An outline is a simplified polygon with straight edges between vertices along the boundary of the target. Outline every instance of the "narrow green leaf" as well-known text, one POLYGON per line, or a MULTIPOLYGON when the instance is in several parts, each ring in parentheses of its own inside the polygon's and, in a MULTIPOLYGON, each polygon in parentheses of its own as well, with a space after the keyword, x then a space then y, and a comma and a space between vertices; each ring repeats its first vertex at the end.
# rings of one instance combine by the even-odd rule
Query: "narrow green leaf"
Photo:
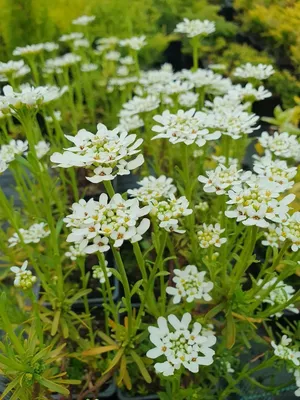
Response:
POLYGON ((152 380, 151 377, 148 372, 142 360, 134 350, 130 351, 130 354, 132 358, 137 365, 143 377, 147 383, 151 383, 152 380))

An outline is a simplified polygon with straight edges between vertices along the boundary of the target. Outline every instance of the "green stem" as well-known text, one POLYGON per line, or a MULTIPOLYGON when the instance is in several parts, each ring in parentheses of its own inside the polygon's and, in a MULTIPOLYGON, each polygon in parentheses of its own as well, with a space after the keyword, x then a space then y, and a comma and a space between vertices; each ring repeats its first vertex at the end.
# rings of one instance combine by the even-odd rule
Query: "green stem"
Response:
POLYGON ((137 262, 142 275, 143 280, 144 282, 142 283, 146 284, 147 280, 147 272, 146 270, 144 258, 140 248, 140 246, 138 242, 136 242, 131 245, 133 245, 133 249, 136 259, 137 262))
POLYGON ((161 235, 159 242, 159 247, 157 251, 157 254, 155 262, 152 269, 146 286, 143 298, 136 320, 136 330, 139 329, 139 325, 144 311, 145 306, 149 300, 148 297, 152 287, 153 290, 153 287, 156 273, 160 267, 160 265, 162 262, 163 255, 168 235, 168 232, 164 230, 161 231, 161 235))
POLYGON ((131 336, 132 328, 132 314, 131 297, 131 293, 129 284, 125 268, 119 251, 112 245, 111 244, 112 251, 118 267, 118 269, 122 279, 122 285, 123 285, 126 302, 126 306, 128 314, 128 333, 129 337, 131 336))
POLYGON ((196 71, 198 68, 198 62, 199 56, 198 52, 199 46, 198 36, 196 36, 191 39, 191 43, 193 51, 193 71, 196 71))
MULTIPOLYGON (((83 295, 83 302, 86 315, 87 313, 88 319, 88 324, 89 334, 92 346, 93 344, 94 346, 94 337, 92 324, 90 312, 87 295, 83 295)), ((82 287, 85 291, 88 285, 88 277, 86 276, 85 267, 85 258, 80 257, 78 260, 78 265, 80 269, 81 275, 82 287)))
POLYGON ((107 193, 111 199, 114 196, 115 192, 113 187, 111 181, 105 181, 103 182, 107 193))
POLYGON ((40 342, 40 347, 43 347, 43 331, 41 323, 41 321, 39 313, 39 305, 37 301, 36 297, 34 293, 32 290, 28 291, 28 295, 32 303, 33 310, 35 321, 36 326, 37 336, 40 342))

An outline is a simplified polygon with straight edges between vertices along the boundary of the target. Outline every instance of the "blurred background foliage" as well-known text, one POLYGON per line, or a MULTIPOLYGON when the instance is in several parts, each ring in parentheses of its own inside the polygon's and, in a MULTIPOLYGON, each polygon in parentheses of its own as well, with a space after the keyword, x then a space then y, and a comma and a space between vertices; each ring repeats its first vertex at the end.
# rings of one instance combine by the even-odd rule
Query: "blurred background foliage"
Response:
MULTIPOLYGON (((193 19, 208 19, 216 22, 216 33, 205 40, 201 49, 204 66, 210 63, 225 63, 228 73, 238 65, 246 62, 278 65, 277 71, 268 82, 268 88, 279 98, 284 108, 295 106, 294 96, 300 96, 299 70, 300 62, 300 0, 141 0, 8 0, 0 0, 0 61, 7 61, 15 47, 29 44, 56 40, 62 34, 84 28, 72 26, 71 21, 83 14, 96 15, 97 20, 90 28, 94 37, 112 36, 125 37, 143 34, 147 35, 148 45, 140 53, 142 64, 149 66, 166 61, 163 54, 168 47, 179 38, 173 31, 177 23, 185 17, 193 19), (234 9, 231 17, 225 19, 222 15, 221 9, 232 2, 234 9)), ((169 51, 172 55, 169 60, 180 57, 181 52, 189 56, 191 49, 187 39, 181 49, 170 47, 169 51)))

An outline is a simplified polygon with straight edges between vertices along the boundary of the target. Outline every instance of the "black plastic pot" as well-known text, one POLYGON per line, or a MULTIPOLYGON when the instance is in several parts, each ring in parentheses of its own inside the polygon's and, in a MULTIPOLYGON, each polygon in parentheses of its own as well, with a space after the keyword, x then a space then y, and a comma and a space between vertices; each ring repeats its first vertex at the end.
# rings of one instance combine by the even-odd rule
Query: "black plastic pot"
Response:
MULTIPOLYGON (((116 387, 114 382, 111 382, 110 384, 105 391, 101 392, 97 395, 97 398, 102 399, 108 399, 110 398, 115 399, 116 397, 114 396, 116 392, 116 387), (113 396, 115 397, 112 397, 113 396)), ((60 400, 61 396, 62 395, 56 394, 55 393, 52 397, 53 400, 60 400)), ((77 400, 77 395, 73 395, 72 398, 73 400, 77 400)), ((87 399, 89 398, 88 396, 87 399)))
POLYGON ((118 389, 117 391, 117 395, 119 400, 158 400, 159 398, 157 394, 155 394, 144 396, 129 396, 125 393, 118 389))

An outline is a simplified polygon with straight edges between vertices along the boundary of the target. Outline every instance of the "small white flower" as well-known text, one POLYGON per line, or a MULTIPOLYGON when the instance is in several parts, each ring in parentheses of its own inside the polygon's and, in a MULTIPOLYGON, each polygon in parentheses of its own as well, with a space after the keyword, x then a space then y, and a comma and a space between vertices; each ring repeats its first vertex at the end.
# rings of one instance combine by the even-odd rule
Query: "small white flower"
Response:
POLYGON ((275 131, 273 135, 268 134, 268 132, 262 132, 261 137, 258 138, 259 143, 267 150, 279 157, 286 158, 293 158, 300 161, 300 144, 295 135, 290 135, 286 132, 279 133, 275 131))
POLYGON ((17 140, 13 140, 13 139, 8 143, 10 144, 3 144, 0 149, 0 160, 5 163, 8 164, 14 160, 16 155, 21 155, 25 153, 28 149, 28 143, 27 141, 17 140))
POLYGON ((87 177, 88 180, 94 183, 98 183, 104 180, 112 180, 118 175, 124 175, 143 164, 144 160, 139 148, 144 139, 137 139, 135 134, 130 135, 126 132, 117 128, 111 131, 106 128, 104 124, 98 124, 96 135, 82 128, 75 136, 66 135, 67 139, 73 142, 74 146, 67 149, 62 153, 54 153, 51 157, 52 162, 58 164, 59 167, 66 168, 73 166, 84 167, 92 171, 94 175, 87 177))
POLYGON ((69 252, 68 250, 65 254, 66 257, 72 259, 70 260, 74 261, 79 257, 84 257, 86 254, 87 253, 80 249, 79 244, 75 244, 74 246, 69 246, 69 252))
POLYGON ((26 290, 30 289, 33 286, 37 279, 36 276, 33 276, 31 271, 27 270, 28 262, 29 261, 25 261, 22 266, 21 268, 20 268, 16 266, 11 267, 10 270, 15 273, 14 286, 21 289, 26 290))
POLYGON ((105 59, 111 61, 118 61, 121 56, 121 54, 117 51, 110 51, 105 54, 105 59))
POLYGON ((89 24, 94 21, 96 17, 92 15, 92 16, 83 15, 79 17, 73 20, 72 19, 72 24, 75 25, 85 26, 89 24))
POLYGON ((283 335, 281 339, 281 343, 277 345, 273 340, 271 344, 274 349, 274 354, 280 358, 282 359, 291 361, 294 365, 299 366, 300 364, 300 351, 295 350, 292 348, 288 347, 293 339, 288 338, 287 335, 283 335))
POLYGON ((120 118, 126 117, 124 118, 129 117, 136 114, 147 112, 149 112, 159 107, 160 103, 160 102, 159 98, 153 95, 150 95, 146 97, 145 98, 137 96, 135 96, 130 100, 122 105, 122 108, 119 114, 120 118))
POLYGON ((163 175, 157 178, 152 176, 146 177, 137 183, 140 187, 136 189, 130 189, 127 191, 130 196, 138 199, 139 201, 148 205, 155 204, 160 200, 168 198, 176 193, 176 188, 173 183, 173 179, 163 175))
POLYGON ((220 132, 216 132, 210 133, 206 126, 205 116, 201 112, 197 112, 194 108, 187 111, 180 110, 175 114, 171 114, 169 110, 164 111, 161 115, 157 115, 152 118, 162 125, 153 125, 152 131, 159 133, 151 139, 167 138, 172 144, 184 142, 187 146, 195 143, 200 147, 204 146, 208 140, 216 140, 221 136, 220 132))
POLYGON ((11 78, 15 79, 19 77, 21 77, 29 73, 30 72, 30 68, 26 65, 25 64, 23 60, 17 61, 15 61, 11 60, 6 63, 0 62, 0 81, 2 82, 6 82, 11 78))
POLYGON ((174 272, 173 282, 175 283, 175 287, 167 287, 166 292, 170 295, 174 296, 173 299, 173 303, 177 304, 183 299, 189 303, 195 300, 199 300, 204 299, 205 301, 209 301, 213 298, 209 294, 213 287, 213 283, 205 280, 206 271, 199 272, 195 265, 189 265, 183 270, 175 269, 174 272))
POLYGON ((80 39, 74 40, 73 45, 75 49, 84 48, 88 48, 90 47, 90 43, 89 42, 86 38, 84 38, 80 39))
MULTIPOLYGON (((283 305, 290 300, 295 292, 294 288, 292 286, 288 285, 281 281, 276 284, 277 278, 278 277, 274 277, 264 284, 261 290, 260 294, 255 297, 259 300, 262 296, 262 302, 269 304, 272 306, 283 305), (275 285, 275 287, 269 292, 267 297, 265 297, 264 292, 269 291, 267 290, 275 285)), ((285 309, 298 314, 299 310, 292 304, 289 304, 285 309)), ((280 311, 271 316, 281 317, 284 312, 280 311)), ((257 283, 258 287, 262 284, 263 280, 261 278, 257 283)))
POLYGON ((97 64, 89 63, 87 64, 82 64, 81 67, 81 71, 84 72, 90 72, 94 71, 98 69, 98 65, 97 64))
POLYGON ((99 279, 100 283, 105 283, 106 281, 105 273, 106 271, 106 275, 108 278, 112 276, 112 273, 110 268, 107 268, 108 262, 105 260, 105 272, 103 271, 103 267, 99 265, 96 265, 92 267, 93 273, 93 278, 98 279, 99 279))
POLYGON ((72 205, 72 213, 63 220, 68 226, 72 228, 72 232, 68 235, 67 242, 79 243, 79 249, 88 254, 99 252, 105 252, 109 250, 109 240, 113 242, 113 247, 121 247, 124 241, 127 240, 134 242, 142 239, 142 235, 149 229, 150 222, 147 218, 139 219, 150 211, 149 207, 140 208, 138 199, 124 200, 120 194, 115 194, 108 203, 108 196, 103 193, 99 198, 99 202, 91 199, 87 202, 82 200, 72 205))
POLYGON ((250 177, 251 173, 245 172, 242 170, 238 170, 237 166, 233 165, 226 167, 225 165, 219 164, 215 170, 207 171, 207 177, 203 176, 202 175, 198 176, 198 181, 205 184, 203 188, 205 192, 210 193, 215 193, 218 195, 222 195, 228 192, 231 187, 238 185, 245 181, 250 177))
POLYGON ((227 238, 221 238, 221 234, 225 231, 225 229, 221 229, 220 224, 210 225, 203 224, 202 226, 202 230, 199 230, 197 233, 200 247, 205 248, 207 248, 211 246, 219 247, 227 241, 227 238))
POLYGON ((184 107, 189 108, 194 107, 198 101, 199 95, 200 94, 196 93, 189 91, 190 92, 186 92, 179 95, 178 100, 179 104, 184 107))
POLYGON ((284 240, 289 239, 292 243, 291 249, 295 252, 299 251, 300 247, 300 212, 298 211, 297 211, 287 217, 283 222, 283 223, 276 228, 276 232, 279 237, 280 241, 286 241, 284 240))
POLYGON ((185 34, 190 38, 201 35, 205 36, 210 34, 214 32, 215 30, 215 23, 211 21, 207 20, 202 21, 198 19, 192 20, 187 19, 189 18, 184 18, 183 22, 178 23, 174 31, 176 32, 185 34))
POLYGON ((132 116, 124 117, 120 118, 119 124, 118 127, 122 130, 124 130, 128 132, 135 130, 144 126, 144 121, 137 115, 130 115, 132 116))
POLYGON ((119 43, 121 47, 128 47, 136 51, 138 51, 146 45, 146 37, 144 35, 137 37, 133 37, 126 39, 120 40, 120 43, 119 43))
POLYGON ((209 208, 209 204, 205 201, 200 201, 199 203, 195 205, 195 209, 198 210, 202 211, 203 212, 207 211, 209 208))
POLYGON ((121 64, 125 65, 129 66, 127 65, 132 65, 134 64, 134 60, 133 57, 129 56, 127 56, 120 58, 119 61, 121 64))
POLYGON ((211 348, 216 342, 216 338, 212 335, 206 336, 202 334, 202 325, 197 322, 194 323, 192 329, 188 329, 192 318, 190 313, 185 313, 180 321, 174 314, 169 315, 167 320, 163 317, 159 317, 157 321, 158 327, 151 326, 148 328, 150 335, 150 341, 156 346, 147 352, 147 357, 154 359, 165 355, 166 361, 161 363, 156 363, 154 367, 157 373, 161 373, 165 376, 172 376, 182 365, 192 373, 199 373, 199 365, 211 365, 213 362, 213 357, 215 353, 211 348))
POLYGON ((239 67, 237 67, 233 74, 234 76, 245 79, 254 78, 258 80, 264 80, 270 77, 275 72, 273 67, 272 65, 268 65, 262 64, 254 65, 250 63, 245 63, 247 64, 244 64, 239 67))
MULTIPOLYGON (((23 240, 25 244, 36 243, 40 242, 40 240, 50 235, 50 231, 45 229, 47 226, 47 224, 43 223, 38 223, 31 225, 29 229, 27 230, 20 228, 19 231, 23 240)), ((9 247, 13 247, 17 245, 17 244, 21 242, 21 238, 19 237, 18 233, 14 233, 13 236, 8 239, 9 247)))
POLYGON ((256 90, 251 83, 247 83, 244 87, 240 85, 236 85, 231 88, 228 93, 228 96, 235 96, 242 101, 250 101, 251 103, 255 101, 259 101, 263 100, 272 96, 272 93, 264 88, 263 86, 259 86, 256 90))
POLYGON ((193 211, 188 208, 189 204, 188 200, 183 196, 177 199, 175 197, 172 193, 169 199, 164 200, 159 202, 152 207, 151 214, 158 218, 159 226, 169 232, 183 233, 186 231, 178 228, 179 218, 190 215, 193 211))
POLYGON ((53 121, 53 117, 51 116, 45 116, 45 120, 49 123, 54 123, 54 121, 55 120, 57 121, 61 121, 62 119, 61 112, 59 111, 54 111, 54 119, 53 121))
POLYGON ((35 149, 38 160, 39 159, 43 158, 49 151, 50 149, 50 144, 44 141, 39 141, 37 145, 35 145, 35 149))
POLYGON ((83 33, 79 32, 71 32, 73 33, 62 35, 59 39, 59 41, 64 42, 72 41, 82 39, 84 37, 83 33))

